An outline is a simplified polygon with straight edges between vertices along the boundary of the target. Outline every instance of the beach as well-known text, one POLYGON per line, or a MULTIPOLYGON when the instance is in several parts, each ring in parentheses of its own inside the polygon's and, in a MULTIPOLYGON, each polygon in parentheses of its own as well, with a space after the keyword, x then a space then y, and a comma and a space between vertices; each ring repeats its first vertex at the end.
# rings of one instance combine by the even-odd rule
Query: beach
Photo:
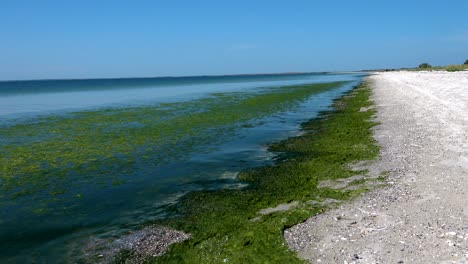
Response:
POLYGON ((376 189, 353 201, 311 218, 305 222, 285 230, 284 235, 289 247, 311 263, 468 263, 468 194, 466 190, 468 177, 468 72, 403 72, 376 73, 368 78, 372 90, 378 126, 374 127, 374 136, 381 147, 380 157, 376 162, 360 166, 360 169, 368 169, 368 174, 387 173, 385 187, 376 189))
MULTIPOLYGON (((468 72, 434 72, 390 72, 367 75, 358 74, 275 77, 267 84, 242 76, 232 82, 210 78, 204 80, 207 94, 193 94, 195 88, 183 86, 188 99, 175 102, 165 97, 146 105, 135 99, 140 92, 138 84, 127 90, 136 95, 130 106, 85 108, 54 116, 48 101, 42 106, 40 122, 29 122, 25 119, 10 119, 2 131, 4 160, 28 157, 24 162, 3 167, 3 176, 11 174, 10 187, 0 200, 10 207, 0 229, 9 245, 3 249, 2 264, 33 261, 98 263, 151 261, 155 263, 185 262, 190 263, 247 263, 251 262, 302 263, 304 259, 312 263, 467 263, 467 241, 466 178, 468 174, 468 119, 465 115, 468 109, 468 72), (71 231, 45 237, 42 230, 53 230, 68 225, 71 231), (14 182, 22 170, 29 172, 25 180, 14 182), (41 186, 43 173, 53 184, 41 186), (222 93, 210 86, 214 82, 224 88, 222 93), (172 156, 171 160, 162 160, 160 155, 172 156), (45 154, 29 157, 30 152, 45 154), (69 165, 54 165, 53 160, 69 165), (33 224, 14 219, 29 219, 33 224), (62 204, 73 204, 62 210, 62 204), (20 237, 14 230, 23 230, 20 237), (89 188, 98 183, 101 188, 89 188), (30 166, 35 162, 43 166, 30 166)), ((38 102, 49 93, 66 98, 77 93, 45 90, 32 98, 38 102)), ((157 79, 146 89, 156 94, 166 87, 157 79)), ((120 92, 119 85, 92 92, 120 92)), ((31 96, 28 89, 8 98, 31 96)), ((102 80, 91 81, 100 87, 102 80)), ((182 85, 178 78, 173 86, 182 85)), ((79 86, 87 93, 88 86, 79 86)))

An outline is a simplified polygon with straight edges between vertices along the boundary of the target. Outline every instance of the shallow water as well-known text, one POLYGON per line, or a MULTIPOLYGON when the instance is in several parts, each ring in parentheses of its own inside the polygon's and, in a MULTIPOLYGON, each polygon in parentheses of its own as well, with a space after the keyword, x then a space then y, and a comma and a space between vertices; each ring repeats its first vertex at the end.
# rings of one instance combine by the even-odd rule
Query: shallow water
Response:
MULTIPOLYGON (((3 164, 3 174, 0 178, 3 193, 0 197, 0 240, 4 246, 0 250, 0 262, 24 262, 33 260, 45 263, 60 263, 76 257, 77 249, 91 237, 111 237, 139 227, 150 221, 166 217, 171 213, 165 210, 167 205, 177 202, 177 198, 190 191, 225 188, 243 188, 236 176, 239 171, 273 162, 275 154, 267 151, 267 144, 299 134, 300 123, 317 116, 320 111, 328 110, 333 100, 356 85, 363 76, 354 74, 328 75, 315 75, 281 76, 241 76, 227 78, 209 77, 193 80, 136 80, 110 85, 109 80, 77 84, 72 81, 44 81, 40 83, 25 83, 18 92, 4 82, 0 84, 0 116, 4 120, 0 150, 9 164, 3 164), (64 163, 72 168, 66 171, 63 166, 53 167, 54 160, 42 160, 28 152, 47 151, 40 145, 57 141, 79 138, 82 148, 93 148, 85 144, 87 135, 100 135, 102 130, 130 140, 133 136, 140 145, 130 148, 121 147, 128 141, 109 140, 113 145, 103 153, 97 149, 89 156, 81 156, 86 150, 72 149, 70 153, 79 155, 70 157, 71 163, 84 161, 85 168, 64 163), (308 97, 290 101, 282 107, 265 106, 248 115, 235 116, 236 103, 258 96, 274 94, 280 86, 333 81, 349 81, 308 97), (11 175, 14 152, 10 149, 21 151, 30 156, 14 157, 29 159, 24 166, 40 160, 39 167, 26 167, 24 172, 32 172, 33 177, 26 174, 11 175), (163 135, 160 139, 151 135, 139 137, 149 126, 163 135), (197 113, 208 113, 208 120, 191 120, 197 113), (230 113, 235 117, 217 122, 230 113), (112 155, 105 158, 98 156, 110 151, 112 155), (96 158, 98 166, 94 167, 90 160, 96 158), (22 177, 32 182, 16 180, 22 177), (116 120, 108 118, 114 115, 118 116, 116 120), (130 121, 122 124, 120 120, 130 121), (164 131, 169 125, 171 130, 164 131)), ((90 143, 107 147, 108 142, 101 139, 90 143)), ((60 159, 67 159, 63 157, 49 156, 60 159)), ((50 154, 44 152, 44 159, 50 154)))

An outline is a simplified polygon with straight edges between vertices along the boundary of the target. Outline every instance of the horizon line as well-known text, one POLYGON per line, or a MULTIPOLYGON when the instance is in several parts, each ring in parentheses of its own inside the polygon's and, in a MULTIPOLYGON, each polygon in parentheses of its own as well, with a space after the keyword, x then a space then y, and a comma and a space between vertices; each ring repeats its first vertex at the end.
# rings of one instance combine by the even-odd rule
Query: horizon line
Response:
POLYGON ((42 81, 68 81, 91 80, 109 80, 140 79, 144 79, 167 78, 180 78, 203 77, 225 77, 248 76, 260 76, 283 75, 300 75, 315 74, 346 73, 361 73, 366 71, 364 70, 358 70, 356 71, 328 71, 306 72, 287 72, 265 73, 251 73, 229 74, 224 74, 216 75, 218 74, 198 75, 164 76, 152 76, 130 77, 102 77, 92 78, 55 78, 33 79, 10 79, 0 80, 0 82, 19 82, 42 81))

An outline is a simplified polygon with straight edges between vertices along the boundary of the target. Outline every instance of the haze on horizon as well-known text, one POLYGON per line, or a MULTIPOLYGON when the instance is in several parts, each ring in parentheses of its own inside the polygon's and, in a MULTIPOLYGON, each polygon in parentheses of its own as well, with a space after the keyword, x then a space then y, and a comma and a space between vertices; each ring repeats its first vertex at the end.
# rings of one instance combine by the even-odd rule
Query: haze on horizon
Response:
POLYGON ((415 67, 422 62, 438 65, 462 63, 468 58, 468 23, 466 19, 467 1, 457 0, 446 3, 439 1, 405 1, 401 0, 380 2, 374 1, 294 1, 286 4, 282 1, 238 1, 229 3, 217 1, 140 1, 136 4, 125 1, 92 1, 88 0, 76 2, 5 0, 0 4, 0 80, 135 77, 242 74, 285 72, 341 71, 383 68, 415 67))

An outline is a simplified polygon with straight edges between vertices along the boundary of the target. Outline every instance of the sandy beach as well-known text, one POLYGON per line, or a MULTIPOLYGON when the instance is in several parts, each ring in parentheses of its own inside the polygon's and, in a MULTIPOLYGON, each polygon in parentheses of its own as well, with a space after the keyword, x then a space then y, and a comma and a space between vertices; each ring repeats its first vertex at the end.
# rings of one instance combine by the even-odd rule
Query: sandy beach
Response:
POLYGON ((310 219, 285 231, 285 237, 291 249, 297 251, 301 257, 313 263, 468 263, 468 71, 451 73, 445 72, 399 72, 379 73, 368 78, 373 88, 373 98, 377 112, 377 121, 381 123, 374 130, 375 138, 382 147, 380 159, 368 168, 371 173, 388 171, 388 176, 385 187, 370 192, 358 199, 310 219))

